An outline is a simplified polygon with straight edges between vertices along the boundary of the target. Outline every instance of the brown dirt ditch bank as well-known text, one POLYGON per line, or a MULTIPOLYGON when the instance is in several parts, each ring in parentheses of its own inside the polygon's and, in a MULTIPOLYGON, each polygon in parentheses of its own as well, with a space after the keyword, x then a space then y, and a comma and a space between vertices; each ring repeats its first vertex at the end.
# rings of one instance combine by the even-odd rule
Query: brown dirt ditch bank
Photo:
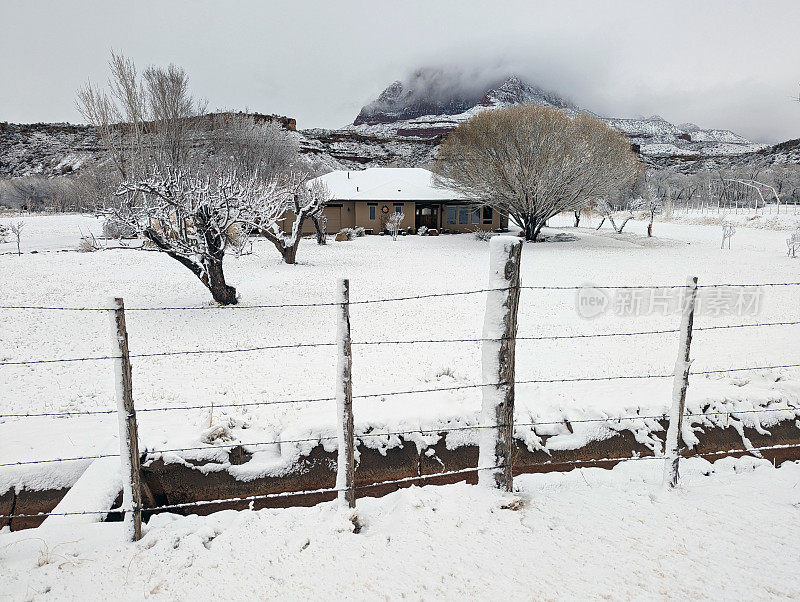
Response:
MULTIPOLYGON (((318 443, 307 455, 301 456, 291 471, 281 476, 268 476, 245 481, 237 479, 227 469, 227 465, 193 461, 167 463, 161 458, 142 457, 143 498, 146 508, 208 500, 222 500, 267 494, 333 488, 336 480, 336 451, 328 452, 318 443)), ((477 473, 441 474, 476 467, 478 460, 478 446, 468 445, 447 449, 447 433, 443 432, 435 445, 419 449, 416 443, 406 440, 383 452, 360 445, 356 476, 357 497, 381 496, 410 485, 444 484, 462 481, 477 483, 477 473), (398 479, 409 479, 399 484, 373 484, 398 479)), ((631 431, 620 431, 607 438, 589 443, 577 449, 542 451, 532 451, 521 441, 517 442, 514 464, 515 474, 571 470, 580 467, 610 468, 627 459, 654 455, 652 450, 636 440, 631 431)), ((63 488, 46 490, 12 489, 0 495, 0 516, 12 515, 12 519, 0 518, 0 528, 10 526, 13 531, 40 526, 45 517, 15 517, 52 511, 69 490, 63 488)), ((745 426, 744 434, 755 448, 784 445, 798 445, 794 447, 762 450, 760 455, 778 465, 787 460, 800 460, 800 427, 794 419, 782 421, 770 426, 768 434, 745 426)), ((233 501, 169 510, 179 514, 209 514, 219 510, 313 505, 334 498, 335 492, 323 492, 247 501, 233 501)), ((684 455, 715 454, 706 457, 712 462, 722 457, 746 455, 741 434, 735 428, 715 426, 697 434, 700 443, 684 455)), ((229 465, 243 465, 252 457, 239 446, 229 453, 229 465)), ((112 511, 106 520, 119 520, 120 514, 112 511)), ((145 511, 145 518, 158 510, 145 511)))

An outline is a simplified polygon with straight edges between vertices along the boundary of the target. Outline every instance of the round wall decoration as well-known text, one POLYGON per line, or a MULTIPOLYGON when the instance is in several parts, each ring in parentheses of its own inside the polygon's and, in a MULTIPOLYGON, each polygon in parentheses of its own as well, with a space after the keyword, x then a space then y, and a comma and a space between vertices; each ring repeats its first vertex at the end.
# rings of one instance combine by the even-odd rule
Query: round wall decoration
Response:
POLYGON ((389 208, 387 205, 383 205, 381 209, 381 211, 383 214, 387 214, 389 212, 389 208))

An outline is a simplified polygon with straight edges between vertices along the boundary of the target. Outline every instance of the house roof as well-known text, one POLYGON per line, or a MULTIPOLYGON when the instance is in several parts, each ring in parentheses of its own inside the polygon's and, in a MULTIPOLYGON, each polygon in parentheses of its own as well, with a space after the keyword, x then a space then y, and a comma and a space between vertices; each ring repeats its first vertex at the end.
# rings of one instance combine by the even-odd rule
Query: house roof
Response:
POLYGON ((364 170, 354 171, 334 171, 314 179, 325 184, 331 193, 331 200, 346 201, 463 201, 469 200, 454 190, 434 186, 431 171, 421 168, 369 168, 364 170))

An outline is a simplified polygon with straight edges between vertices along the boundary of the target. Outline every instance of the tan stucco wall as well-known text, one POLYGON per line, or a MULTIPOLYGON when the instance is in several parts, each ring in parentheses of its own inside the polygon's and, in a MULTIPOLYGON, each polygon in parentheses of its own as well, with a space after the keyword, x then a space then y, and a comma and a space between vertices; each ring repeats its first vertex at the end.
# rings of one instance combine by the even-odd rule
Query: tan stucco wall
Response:
MULTIPOLYGON (((324 212, 328 219, 327 233, 335 234, 342 228, 363 227, 377 234, 381 231, 382 216, 390 214, 395 211, 395 204, 401 205, 404 218, 401 224, 401 229, 415 228, 415 219, 416 202, 357 201, 347 201, 339 202, 333 201, 325 208, 324 212), (374 220, 369 220, 369 207, 372 203, 376 208, 376 216, 374 220), (388 208, 388 213, 383 215, 382 210, 384 206, 388 208)), ((478 229, 491 230, 508 227, 508 218, 493 210, 491 224, 484 224, 482 218, 482 208, 480 223, 473 223, 470 215, 470 224, 447 224, 447 204, 442 204, 439 212, 440 230, 446 229, 452 232, 472 232, 478 229)), ((306 220, 303 226, 303 234, 311 234, 315 232, 312 220, 306 220)), ((285 229, 290 228, 294 218, 293 214, 288 214, 284 224, 285 229)), ((457 208, 465 205, 456 205, 457 208)), ((421 203, 427 205, 430 203, 421 203)))
POLYGON ((409 227, 414 228, 415 212, 415 202, 400 202, 358 201, 355 209, 356 225, 368 229, 372 229, 376 235, 381 231, 381 224, 385 222, 385 218, 395 211, 395 205, 401 205, 404 218, 400 225, 401 229, 405 229, 409 227), (376 216, 374 220, 369 220, 369 206, 374 204, 376 208, 375 212, 376 216), (382 212, 383 206, 388 209, 387 214, 382 212))

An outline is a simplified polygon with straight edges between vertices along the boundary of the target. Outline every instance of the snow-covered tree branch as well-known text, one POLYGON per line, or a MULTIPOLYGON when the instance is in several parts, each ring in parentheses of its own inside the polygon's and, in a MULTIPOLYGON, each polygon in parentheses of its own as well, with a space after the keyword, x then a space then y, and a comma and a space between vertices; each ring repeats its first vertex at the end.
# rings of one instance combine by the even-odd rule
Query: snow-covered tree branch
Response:
POLYGON ((386 221, 386 225, 393 240, 396 240, 398 233, 400 229, 400 225, 405 217, 404 213, 400 212, 395 212, 390 214, 386 221))
POLYGON ((179 171, 170 169, 163 172, 156 170, 152 176, 142 180, 123 183, 116 194, 125 198, 120 208, 114 211, 110 219, 117 224, 129 227, 143 235, 162 251, 189 269, 211 292, 214 299, 221 304, 236 304, 236 289, 226 283, 223 270, 223 260, 227 248, 235 242, 241 243, 247 236, 235 235, 234 226, 244 223, 246 233, 248 226, 269 227, 283 215, 285 193, 274 180, 266 182, 256 175, 244 177, 231 173, 214 178, 186 175, 179 171))
POLYGON ((296 173, 281 177, 280 194, 282 199, 280 203, 282 210, 279 217, 271 221, 251 222, 278 250, 287 264, 295 264, 297 249, 301 240, 303 223, 309 218, 316 219, 320 217, 325 204, 330 198, 330 193, 325 185, 315 181, 309 187, 306 174, 296 173))

